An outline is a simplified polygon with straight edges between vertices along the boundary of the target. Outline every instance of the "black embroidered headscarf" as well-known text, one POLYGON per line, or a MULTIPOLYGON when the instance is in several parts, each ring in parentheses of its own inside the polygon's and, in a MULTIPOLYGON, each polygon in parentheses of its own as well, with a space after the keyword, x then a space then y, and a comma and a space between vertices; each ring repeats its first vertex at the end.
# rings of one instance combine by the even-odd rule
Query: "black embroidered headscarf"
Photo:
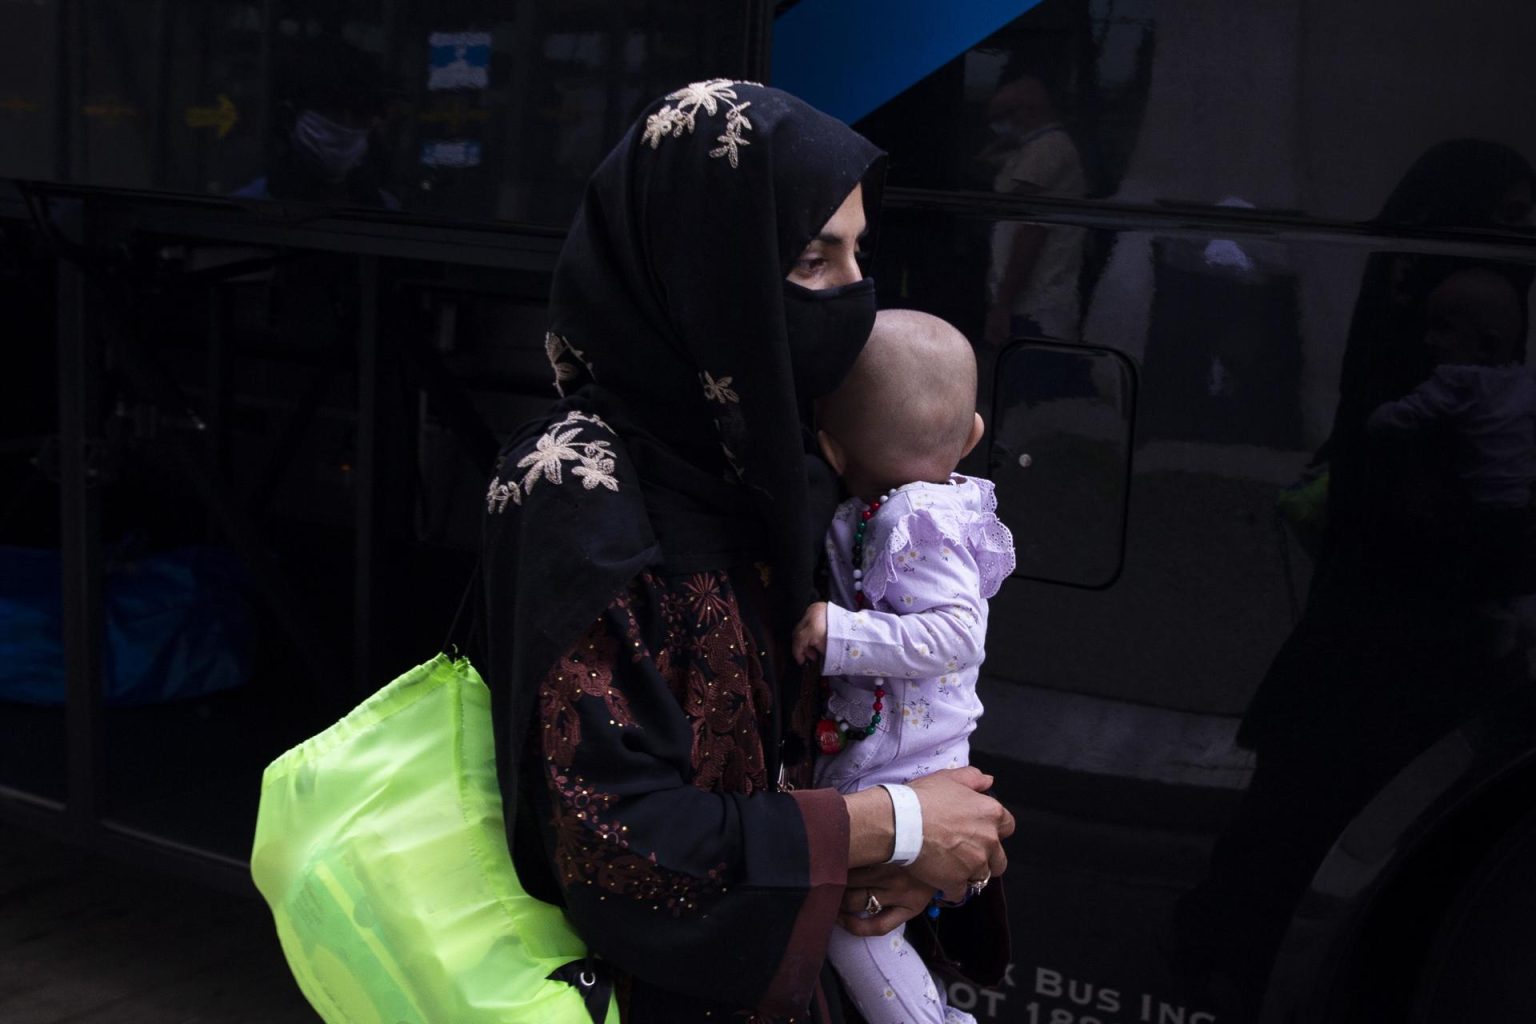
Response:
MULTIPOLYGON (((678 572, 737 569, 762 560, 771 566, 770 611, 781 650, 811 597, 815 550, 823 524, 809 512, 809 465, 786 323, 785 278, 801 252, 860 183, 869 225, 877 208, 883 154, 844 125, 780 91, 752 84, 712 81, 688 86, 651 105, 595 173, 556 266, 548 350, 564 399, 547 419, 507 442, 488 492, 483 550, 486 671, 498 724, 499 778, 509 805, 516 801, 526 729, 539 679, 644 568, 678 572)), ((841 379, 858 354, 844 345, 831 357, 844 365, 826 378, 841 379)), ((796 685, 782 678, 777 705, 792 706, 796 685)))
MULTIPOLYGON (((786 633, 811 598, 812 561, 819 527, 807 513, 807 471, 791 349, 786 336, 784 280, 802 251, 857 185, 862 183, 866 220, 873 227, 883 162, 881 151, 843 124, 779 90, 748 83, 716 80, 689 85, 652 104, 595 172, 558 262, 551 295, 550 355, 566 395, 582 388, 618 429, 635 458, 663 555, 675 569, 726 567, 704 564, 731 550, 756 550, 773 566, 776 625, 786 633)), ((856 349, 817 355, 837 363, 830 376, 839 381, 858 354, 856 349)))

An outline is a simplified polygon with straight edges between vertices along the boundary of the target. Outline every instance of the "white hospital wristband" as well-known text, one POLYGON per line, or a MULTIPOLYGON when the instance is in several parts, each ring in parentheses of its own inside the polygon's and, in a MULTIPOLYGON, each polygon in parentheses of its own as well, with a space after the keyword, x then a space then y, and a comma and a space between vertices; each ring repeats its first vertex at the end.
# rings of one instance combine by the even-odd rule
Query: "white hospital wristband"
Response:
POLYGON ((888 793, 893 804, 895 841, 892 855, 887 863, 904 866, 912 864, 921 853, 923 836, 922 811, 918 796, 909 786, 897 784, 880 784, 888 793))

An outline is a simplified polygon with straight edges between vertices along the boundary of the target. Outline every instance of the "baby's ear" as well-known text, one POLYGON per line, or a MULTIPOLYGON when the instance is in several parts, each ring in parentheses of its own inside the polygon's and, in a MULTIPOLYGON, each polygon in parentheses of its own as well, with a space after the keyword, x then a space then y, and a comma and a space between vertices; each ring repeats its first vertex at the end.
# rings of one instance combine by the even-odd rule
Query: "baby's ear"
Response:
POLYGON ((971 430, 961 455, 962 459, 974 449, 981 439, 984 433, 984 421, 979 413, 975 413, 971 430))
POLYGON ((817 435, 818 447, 827 462, 838 476, 842 475, 846 467, 846 454, 840 443, 825 430, 818 430, 817 435))

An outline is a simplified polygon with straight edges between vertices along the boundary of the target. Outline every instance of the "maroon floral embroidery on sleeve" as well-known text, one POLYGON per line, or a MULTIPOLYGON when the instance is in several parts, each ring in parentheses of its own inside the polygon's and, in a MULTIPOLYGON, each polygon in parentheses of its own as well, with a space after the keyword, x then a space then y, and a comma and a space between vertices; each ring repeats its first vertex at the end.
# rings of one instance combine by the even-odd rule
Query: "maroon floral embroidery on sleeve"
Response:
POLYGON ((592 789, 580 776, 568 775, 552 765, 549 770, 552 790, 555 796, 555 860, 564 886, 595 885, 608 892, 649 903, 678 917, 697 910, 701 899, 723 892, 727 866, 722 862, 701 877, 665 869, 656 862, 654 855, 642 856, 632 850, 626 834, 629 828, 607 818, 618 797, 592 789))
POLYGON ((561 767, 568 768, 581 741, 581 723, 578 705, 583 696, 603 700, 612 724, 629 727, 636 724, 625 695, 613 687, 613 666, 617 657, 618 643, 600 619, 573 648, 559 659, 544 681, 539 694, 543 749, 545 756, 561 767))
POLYGON ((694 573, 671 581, 661 581, 660 607, 667 632, 663 653, 656 663, 689 718, 693 733, 693 784, 704 791, 751 794, 767 787, 762 731, 768 727, 772 696, 754 641, 741 618, 738 601, 727 573, 694 573))
POLYGON ((570 770, 582 739, 581 706, 586 699, 601 700, 613 726, 636 726, 627 697, 614 686, 614 671, 628 648, 628 661, 639 663, 647 656, 631 598, 621 596, 609 609, 623 614, 622 636, 614 636, 604 616, 556 664, 542 683, 539 695, 543 746, 551 792, 554 798, 555 861, 564 886, 595 885, 609 892, 650 903, 677 916, 697 910, 700 898, 723 889, 726 865, 722 863, 702 877, 666 870, 652 856, 643 856, 631 849, 626 827, 611 813, 619 797, 597 790, 570 770))
POLYGON ((683 592, 697 627, 707 629, 720 622, 730 614, 733 608, 733 602, 728 602, 723 589, 725 585, 724 577, 714 573, 695 573, 683 581, 683 592))
POLYGON ((636 725, 626 695, 614 687, 614 674, 625 661, 639 665, 649 659, 692 726, 692 784, 705 791, 750 794, 767 788, 763 734, 769 723, 772 695, 757 644, 743 620, 729 576, 721 571, 670 578, 642 573, 629 593, 617 599, 606 614, 547 674, 539 693, 543 746, 554 803, 555 862, 564 886, 589 885, 651 904, 679 916, 696 911, 705 897, 723 891, 727 866, 723 863, 701 876, 672 871, 631 847, 615 794, 597 791, 571 769, 582 741, 582 712, 585 702, 600 699, 613 725, 636 725), (642 620, 661 626, 659 647, 647 643, 642 620))

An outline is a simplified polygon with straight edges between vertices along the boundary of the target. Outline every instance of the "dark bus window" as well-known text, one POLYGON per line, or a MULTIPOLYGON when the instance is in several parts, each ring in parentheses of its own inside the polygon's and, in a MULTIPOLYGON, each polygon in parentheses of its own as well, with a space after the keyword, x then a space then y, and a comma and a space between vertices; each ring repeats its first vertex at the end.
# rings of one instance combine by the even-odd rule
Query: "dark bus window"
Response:
POLYGON ((67 18, 59 2, 4 5, 0 18, 0 178, 309 203, 460 219, 513 221, 562 227, 569 221, 587 177, 645 101, 696 79, 744 76, 754 5, 744 1, 701 5, 669 0, 620 5, 589 0, 556 4, 491 2, 318 4, 294 0, 168 4, 146 0, 115 0, 72 7, 67 18))

